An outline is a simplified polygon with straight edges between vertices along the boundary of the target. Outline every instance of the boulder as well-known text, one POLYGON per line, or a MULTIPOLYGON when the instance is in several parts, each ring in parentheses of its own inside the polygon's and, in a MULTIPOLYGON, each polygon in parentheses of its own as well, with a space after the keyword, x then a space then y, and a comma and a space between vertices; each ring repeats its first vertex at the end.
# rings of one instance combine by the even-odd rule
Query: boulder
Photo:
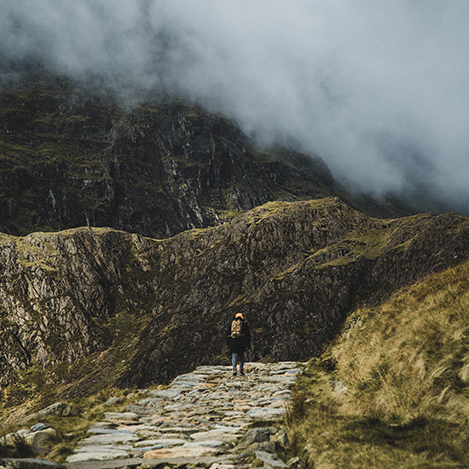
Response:
POLYGON ((260 443, 269 441, 271 436, 277 434, 277 429, 274 427, 263 427, 261 428, 254 428, 247 431, 243 439, 242 443, 248 445, 252 444, 252 443, 256 442, 260 443))
POLYGON ((260 461, 264 466, 273 469, 279 469, 288 468, 287 464, 280 460, 276 455, 262 451, 256 451, 255 454, 256 460, 260 461))
POLYGON ((63 402, 58 402, 53 404, 46 408, 38 412, 39 417, 50 416, 61 416, 59 417, 75 416, 79 414, 74 408, 67 404, 63 402))
POLYGON ((271 436, 271 441, 276 444, 275 445, 285 449, 288 445, 288 437, 285 431, 281 429, 275 435, 271 436))
POLYGON ((49 427, 44 429, 27 434, 25 441, 35 448, 45 448, 49 446, 52 440, 57 434, 54 428, 49 427))

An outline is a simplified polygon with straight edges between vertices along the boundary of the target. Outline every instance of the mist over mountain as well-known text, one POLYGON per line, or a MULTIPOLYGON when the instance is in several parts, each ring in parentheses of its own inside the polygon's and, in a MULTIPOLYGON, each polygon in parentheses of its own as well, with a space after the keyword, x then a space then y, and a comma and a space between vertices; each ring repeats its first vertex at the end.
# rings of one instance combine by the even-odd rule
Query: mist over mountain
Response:
POLYGON ((345 0, 340 2, 295 0, 286 3, 279 0, 224 1, 158 0, 77 0, 71 3, 51 0, 1 0, 0 54, 4 76, 12 77, 9 65, 12 61, 36 60, 57 71, 82 80, 97 80, 120 91, 123 97, 133 98, 135 89, 162 87, 232 117, 244 131, 255 136, 263 143, 287 144, 301 151, 318 154, 328 165, 335 177, 357 190, 383 195, 392 192, 413 197, 436 196, 456 210, 466 213, 469 199, 469 138, 467 131, 469 120, 468 60, 469 3, 462 1, 378 1, 372 2, 345 0))

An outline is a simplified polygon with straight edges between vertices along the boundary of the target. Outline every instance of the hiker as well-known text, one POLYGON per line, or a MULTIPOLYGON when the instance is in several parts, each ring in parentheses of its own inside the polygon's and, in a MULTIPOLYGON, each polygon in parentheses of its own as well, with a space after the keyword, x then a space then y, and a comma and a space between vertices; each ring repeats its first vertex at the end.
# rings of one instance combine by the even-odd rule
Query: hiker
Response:
POLYGON ((239 361, 239 374, 244 377, 244 353, 246 349, 250 347, 251 341, 250 330, 248 325, 244 318, 242 313, 237 313, 234 319, 230 324, 228 330, 227 344, 232 355, 233 376, 237 376, 237 361, 239 361))

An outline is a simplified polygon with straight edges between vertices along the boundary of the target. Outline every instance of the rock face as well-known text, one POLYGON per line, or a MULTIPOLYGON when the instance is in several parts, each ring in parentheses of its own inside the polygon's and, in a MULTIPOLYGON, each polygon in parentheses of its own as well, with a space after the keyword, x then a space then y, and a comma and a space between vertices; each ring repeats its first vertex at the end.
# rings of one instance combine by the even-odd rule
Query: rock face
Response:
POLYGON ((254 343, 246 358, 252 361, 270 357, 277 360, 303 360, 319 354, 338 331, 352 308, 358 304, 377 304, 398 289, 467 259, 469 255, 469 219, 451 213, 438 216, 429 214, 391 220, 369 218, 335 198, 291 203, 268 203, 217 227, 187 231, 169 239, 157 240, 110 229, 83 228, 55 233, 36 233, 20 238, 3 235, 0 240, 0 341, 0 379, 5 405, 13 405, 39 388, 44 393, 55 391, 65 398, 111 385, 143 387, 151 382, 168 382, 177 375, 198 365, 227 363, 226 328, 234 313, 242 310, 250 324, 254 343))
POLYGON ((332 196, 339 196, 352 206, 373 216, 394 217, 416 213, 415 209, 396 201, 382 204, 365 197, 359 198, 349 195, 333 177, 325 164, 318 156, 301 154, 281 148, 260 148, 230 120, 164 94, 160 91, 135 98, 130 104, 116 97, 109 90, 93 89, 39 69, 29 67, 27 72, 19 73, 12 82, 0 82, 0 231, 14 235, 23 235, 37 231, 54 231, 83 226, 107 226, 156 238, 171 236, 188 229, 217 225, 239 213, 272 200, 291 201, 332 196))
MULTIPOLYGON (((319 159, 280 149, 260 149, 229 120, 177 100, 160 95, 124 110, 110 93, 91 91, 65 79, 39 73, 0 88, 0 231, 14 235, 23 235, 37 231, 56 231, 78 226, 107 226, 156 238, 168 237, 188 229, 218 225, 236 214, 273 200, 293 201, 308 198, 320 198, 336 195, 347 198, 343 190, 333 179, 326 165, 319 159)), ((372 214, 391 217, 411 213, 403 208, 389 209, 387 204, 379 206, 370 201, 348 198, 349 203, 372 214)))

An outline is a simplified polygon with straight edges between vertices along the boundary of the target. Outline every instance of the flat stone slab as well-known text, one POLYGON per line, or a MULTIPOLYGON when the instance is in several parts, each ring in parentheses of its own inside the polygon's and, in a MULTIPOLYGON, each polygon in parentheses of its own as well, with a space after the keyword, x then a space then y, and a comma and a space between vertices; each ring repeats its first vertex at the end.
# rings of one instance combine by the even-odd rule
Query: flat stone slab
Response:
POLYGON ((154 408, 138 405, 129 405, 124 408, 125 413, 126 412, 130 412, 134 413, 138 415, 150 415, 154 413, 155 412, 154 408))
POLYGON ((220 450, 217 448, 205 446, 197 446, 193 447, 179 447, 167 449, 159 449, 148 452, 144 454, 144 459, 158 459, 189 458, 197 458, 217 453, 220 450))
POLYGON ((153 398, 170 399, 173 399, 181 395, 181 391, 176 389, 168 389, 164 390, 161 390, 151 391, 150 394, 153 398))
POLYGON ((219 448, 223 446, 224 446, 224 442, 220 440, 201 440, 203 441, 188 442, 183 445, 183 448, 197 448, 204 447, 219 448))
POLYGON ((294 375, 286 375, 282 374, 282 375, 269 376, 264 379, 268 382, 283 383, 287 385, 292 384, 294 383, 296 379, 294 375))
POLYGON ((123 432, 128 433, 128 431, 117 430, 113 429, 99 428, 94 428, 92 427, 86 432, 90 433, 99 434, 112 434, 118 432, 122 433, 123 432))
POLYGON ((71 455, 67 457, 67 463, 71 463, 75 462, 95 460, 100 461, 123 458, 127 458, 129 455, 129 451, 122 449, 105 449, 101 447, 93 447, 93 449, 89 448, 89 450, 85 451, 81 451, 77 453, 71 455))
POLYGON ((256 444, 255 465, 274 469, 286 467, 285 463, 269 452, 275 450, 274 440, 278 435, 278 429, 272 426, 264 427, 258 425, 253 429, 247 428, 255 422, 279 421, 284 418, 291 395, 290 387, 301 370, 294 361, 278 364, 245 363, 246 376, 233 378, 230 366, 201 366, 191 373, 178 376, 166 389, 147 391, 145 395, 132 393, 122 402, 123 412, 105 412, 102 422, 95 423, 89 430, 88 436, 79 443, 74 453, 67 458, 67 468, 72 469, 96 469, 134 467, 142 466, 175 467, 179 465, 202 466, 212 469, 233 469, 248 462, 236 458, 246 449, 249 438, 256 444), (239 449, 234 446, 239 440, 239 449))
POLYGON ((194 386, 198 384, 203 383, 206 377, 205 375, 200 375, 195 372, 193 373, 180 375, 176 378, 172 382, 171 386, 177 389, 177 387, 181 384, 194 386))
POLYGON ((285 409, 281 408, 260 407, 258 408, 254 408, 247 412, 250 417, 255 420, 274 420, 282 418, 286 413, 285 409))
POLYGON ((131 451, 134 447, 131 445, 117 445, 119 444, 113 445, 93 445, 85 445, 77 446, 75 450, 76 453, 87 453, 99 451, 103 451, 112 453, 118 451, 131 451))
POLYGON ((272 396, 275 397, 281 396, 284 398, 288 399, 292 396, 292 392, 289 390, 280 390, 282 391, 278 391, 274 392, 272 396))
MULTIPOLYGON (((167 448, 175 446, 183 445, 188 442, 188 440, 179 438, 158 438, 150 440, 152 444, 147 444, 143 446, 150 446, 159 445, 163 447, 167 448)), ((140 443, 145 443, 143 442, 139 442, 134 446, 140 446, 140 443)))
POLYGON ((197 426, 184 427, 180 427, 166 426, 168 427, 160 426, 162 427, 158 427, 158 431, 166 435, 169 434, 182 434, 189 433, 195 431, 194 428, 197 426))
POLYGON ((96 434, 88 437, 81 442, 80 441, 80 445, 106 445, 122 443, 135 442, 140 438, 131 432, 117 431, 112 433, 96 434))
POLYGON ((130 412, 121 412, 123 413, 115 412, 105 412, 104 415, 105 420, 112 421, 138 421, 139 417, 136 413, 130 412))
POLYGON ((198 441, 202 441, 210 439, 217 439, 221 440, 225 442, 229 442, 233 441, 242 436, 243 432, 241 432, 239 428, 233 428, 227 427, 223 429, 215 429, 203 432, 194 433, 190 435, 191 439, 198 441))

